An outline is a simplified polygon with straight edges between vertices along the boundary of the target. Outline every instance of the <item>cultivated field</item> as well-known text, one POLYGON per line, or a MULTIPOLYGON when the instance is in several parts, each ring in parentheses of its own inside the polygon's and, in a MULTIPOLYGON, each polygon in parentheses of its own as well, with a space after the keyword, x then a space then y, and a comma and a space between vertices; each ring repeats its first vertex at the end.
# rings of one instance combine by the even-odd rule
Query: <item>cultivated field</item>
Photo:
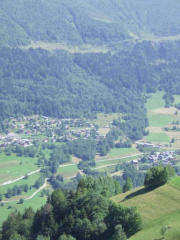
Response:
MULTIPOLYGON (((176 107, 165 108, 165 102, 163 98, 163 92, 157 92, 149 97, 149 98, 146 105, 148 112, 149 125, 148 129, 150 133, 149 134, 148 136, 144 137, 144 140, 149 141, 153 143, 158 143, 162 145, 168 146, 172 148, 180 148, 180 132, 173 130, 165 131, 165 128, 170 128, 171 130, 174 125, 176 126, 176 125, 172 123, 180 119, 180 111, 175 108, 176 107), (175 142, 171 142, 174 137, 175 142)), ((175 104, 180 101, 180 96, 175 96, 175 104)))

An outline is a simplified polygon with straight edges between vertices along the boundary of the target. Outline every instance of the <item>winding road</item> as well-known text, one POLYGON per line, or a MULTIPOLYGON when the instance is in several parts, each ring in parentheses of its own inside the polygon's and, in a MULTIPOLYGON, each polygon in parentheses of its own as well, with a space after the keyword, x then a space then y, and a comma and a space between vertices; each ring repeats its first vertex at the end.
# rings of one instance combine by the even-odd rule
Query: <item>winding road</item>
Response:
POLYGON ((34 171, 33 171, 29 173, 28 173, 25 175, 13 180, 10 180, 1 184, 0 185, 1 186, 3 186, 11 184, 19 181, 23 179, 27 176, 30 176, 39 172, 40 172, 41 169, 39 169, 34 171))
MULTIPOLYGON (((46 178, 44 184, 31 195, 30 196, 23 199, 24 201, 31 200, 33 198, 41 191, 45 188, 47 187, 48 178, 46 178)), ((17 203, 20 201, 18 200, 8 200, 10 201, 6 200, 8 201, 1 201, 0 203, 5 203, 3 204, 10 203, 14 203, 12 202, 17 203)), ((69 177, 63 178, 66 179, 71 179, 75 178, 77 174, 76 175, 69 177)))
MULTIPOLYGON (((40 172, 41 169, 37 169, 37 170, 31 172, 27 174, 16 179, 5 182, 1 184, 0 185, 1 186, 3 186, 11 184, 19 181, 23 179, 27 176, 30 176, 39 172, 40 172)), ((109 161, 120 160, 132 157, 136 157, 142 155, 143 155, 143 153, 139 153, 139 154, 130 155, 118 158, 117 157, 115 158, 104 159, 100 160, 96 160, 96 162, 104 162, 109 161)), ((23 199, 24 201, 31 200, 33 198, 41 191, 48 186, 47 185, 48 178, 46 178, 44 184, 38 189, 30 196, 23 199)), ((109 167, 117 165, 117 163, 113 164, 108 164, 101 166, 93 168, 95 169, 95 170, 107 167, 109 167)), ((1 201, 0 203, 6 203, 19 202, 19 200, 9 200, 5 201, 1 201)), ((70 163, 72 164, 65 164, 59 166, 61 167, 65 167, 78 165, 74 163, 70 163)), ((74 175, 69 177, 66 177, 63 179, 68 180, 75 178, 77 174, 74 175)), ((78 171, 81 173, 82 173, 82 171, 78 171)))

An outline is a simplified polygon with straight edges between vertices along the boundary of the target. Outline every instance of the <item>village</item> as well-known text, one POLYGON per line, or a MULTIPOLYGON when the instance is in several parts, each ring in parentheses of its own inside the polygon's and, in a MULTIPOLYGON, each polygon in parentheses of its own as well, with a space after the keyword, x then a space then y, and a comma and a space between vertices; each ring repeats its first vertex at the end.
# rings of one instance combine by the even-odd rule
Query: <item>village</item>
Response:
POLYGON ((79 138, 86 139, 91 136, 97 140, 101 137, 105 137, 98 129, 95 125, 84 119, 56 119, 43 116, 33 115, 35 116, 24 116, 20 118, 16 119, 17 118, 11 118, 5 121, 6 128, 6 132, 0 132, 0 147, 6 147, 10 145, 19 145, 25 147, 33 145, 33 140, 39 140, 42 142, 49 142, 47 141, 56 142, 66 142, 75 140, 79 138))
POLYGON ((33 145, 31 140, 27 139, 20 138, 18 135, 19 134, 12 133, 10 133, 5 136, 0 136, 0 140, 1 142, 0 147, 8 147, 10 145, 14 146, 19 145, 25 147, 27 147, 33 145))
POLYGON ((174 151, 165 151, 161 152, 157 152, 151 153, 145 156, 145 155, 141 158, 134 160, 131 161, 131 164, 135 166, 138 170, 140 166, 144 164, 148 164, 149 165, 148 167, 149 169, 149 166, 162 165, 174 165, 174 161, 176 160, 176 155, 174 151))

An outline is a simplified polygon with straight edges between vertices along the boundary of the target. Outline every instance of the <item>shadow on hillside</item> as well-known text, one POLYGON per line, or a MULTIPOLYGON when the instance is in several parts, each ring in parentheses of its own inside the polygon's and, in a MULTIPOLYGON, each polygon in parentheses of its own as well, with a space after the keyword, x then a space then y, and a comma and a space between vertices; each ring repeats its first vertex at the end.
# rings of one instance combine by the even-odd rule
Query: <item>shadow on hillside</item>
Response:
POLYGON ((152 191, 152 189, 142 188, 144 189, 141 189, 135 192, 131 193, 124 198, 123 201, 125 201, 139 195, 146 194, 148 192, 152 191))
POLYGON ((156 239, 152 239, 155 240, 165 240, 165 238, 163 237, 156 239))

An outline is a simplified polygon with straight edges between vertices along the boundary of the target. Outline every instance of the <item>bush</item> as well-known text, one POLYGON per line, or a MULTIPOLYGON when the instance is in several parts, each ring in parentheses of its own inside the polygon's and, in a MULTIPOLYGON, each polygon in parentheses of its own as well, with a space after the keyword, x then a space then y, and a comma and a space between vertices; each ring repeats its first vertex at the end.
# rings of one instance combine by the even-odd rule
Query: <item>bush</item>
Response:
POLYGON ((167 167, 159 166, 155 166, 157 167, 153 167, 147 171, 145 178, 145 182, 144 183, 145 187, 150 188, 154 188, 158 187, 167 183, 169 176, 168 170, 167 167))
POLYGON ((23 204, 24 203, 24 199, 20 199, 19 202, 19 204, 23 204))

